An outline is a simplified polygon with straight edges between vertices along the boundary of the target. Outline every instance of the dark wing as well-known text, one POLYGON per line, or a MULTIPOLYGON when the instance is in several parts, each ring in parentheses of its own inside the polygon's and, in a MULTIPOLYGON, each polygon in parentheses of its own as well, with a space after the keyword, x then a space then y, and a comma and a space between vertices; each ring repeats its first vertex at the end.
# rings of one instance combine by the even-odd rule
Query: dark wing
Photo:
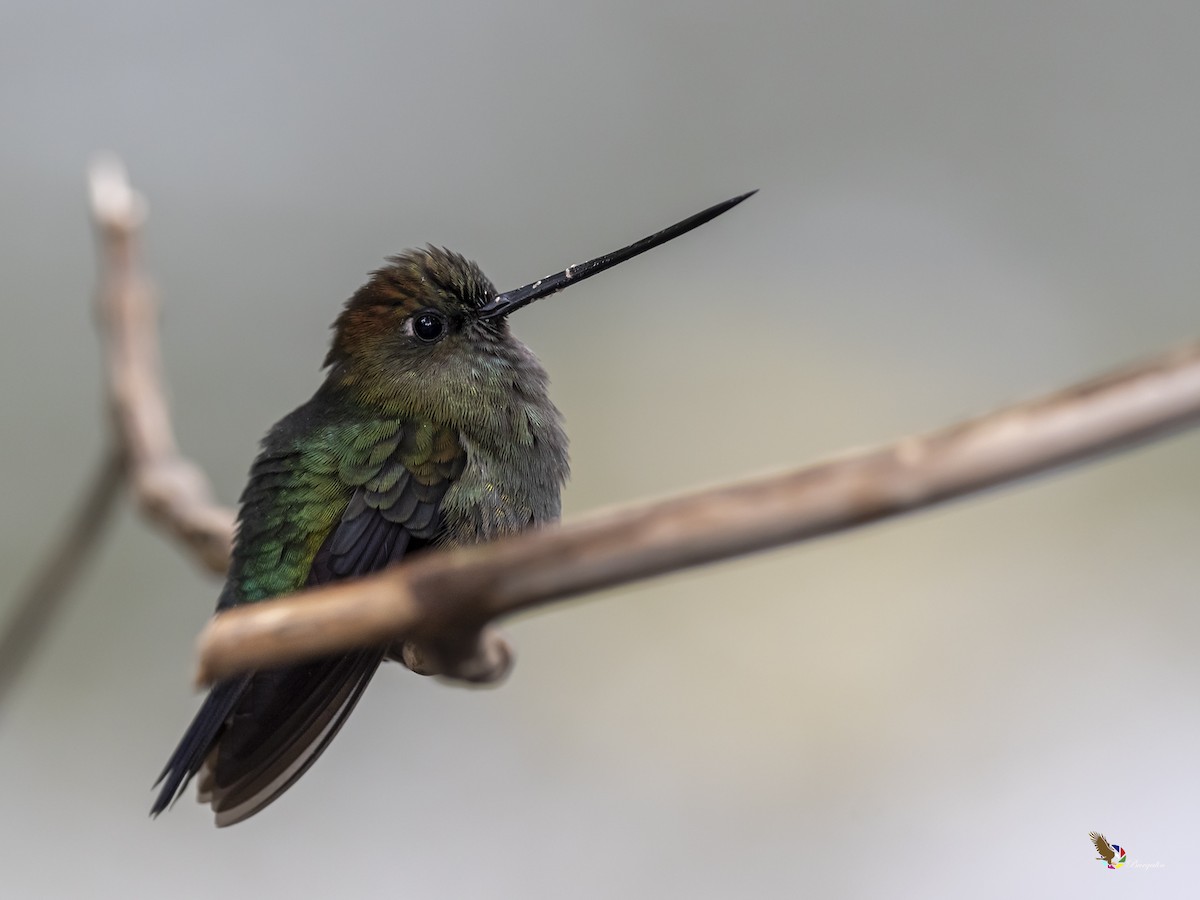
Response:
POLYGON ((1115 851, 1104 836, 1099 833, 1093 832, 1088 834, 1094 844, 1101 858, 1106 862, 1111 863, 1115 856, 1115 851))
MULTIPOLYGON (((233 824, 255 814, 288 789, 318 758, 347 719, 383 658, 385 648, 377 647, 222 682, 214 688, 163 774, 165 783, 152 812, 160 812, 180 794, 193 774, 200 773, 199 799, 212 805, 218 826, 233 824)), ((397 434, 387 445, 391 453, 384 458, 378 447, 357 465, 341 465, 337 480, 355 490, 339 522, 329 532, 312 561, 304 584, 315 585, 374 572, 431 543, 441 525, 440 506, 444 493, 462 469, 461 451, 450 453, 445 439, 437 443, 443 459, 429 460, 429 442, 414 448, 415 435, 425 430, 410 428, 413 436, 397 434)))

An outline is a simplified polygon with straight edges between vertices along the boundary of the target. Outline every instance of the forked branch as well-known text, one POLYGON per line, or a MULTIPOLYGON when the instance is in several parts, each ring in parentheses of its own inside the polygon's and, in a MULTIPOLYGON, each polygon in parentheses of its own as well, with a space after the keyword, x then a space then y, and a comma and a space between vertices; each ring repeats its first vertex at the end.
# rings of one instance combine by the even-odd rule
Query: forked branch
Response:
POLYGON ((138 263, 138 235, 147 211, 143 199, 130 187, 120 162, 110 158, 97 160, 88 173, 90 211, 97 238, 100 276, 96 298, 97 316, 105 358, 105 387, 112 426, 104 459, 75 516, 26 589, 16 598, 0 639, 0 706, 47 633, 69 590, 106 529, 107 520, 123 488, 129 486, 140 509, 154 525, 175 537, 205 568, 218 573, 226 571, 232 542, 234 518, 232 511, 214 503, 203 471, 179 454, 173 435, 161 375, 157 326, 157 311, 153 292, 138 263))

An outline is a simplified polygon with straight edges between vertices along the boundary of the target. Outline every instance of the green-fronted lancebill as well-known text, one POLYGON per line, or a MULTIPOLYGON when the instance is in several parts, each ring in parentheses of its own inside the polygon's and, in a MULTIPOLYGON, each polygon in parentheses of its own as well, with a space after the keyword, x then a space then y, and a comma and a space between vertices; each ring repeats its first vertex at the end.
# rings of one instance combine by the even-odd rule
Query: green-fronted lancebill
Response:
MULTIPOLYGON (((548 376, 534 355, 510 333, 507 316, 516 310, 670 240, 718 216, 752 195, 746 194, 717 205, 627 247, 501 294, 474 263, 448 250, 431 247, 394 256, 352 296, 335 322, 325 381, 311 399, 276 424, 266 436, 241 499, 239 527, 227 581, 217 603, 217 611, 340 579, 359 577, 431 547, 477 543, 556 520, 568 467, 567 442, 559 413, 548 396, 548 376)), ((215 684, 163 771, 152 815, 166 809, 199 773, 199 799, 212 805, 218 826, 234 824, 258 812, 286 791, 316 760, 339 731, 389 649, 372 647, 285 668, 258 671, 215 684)))

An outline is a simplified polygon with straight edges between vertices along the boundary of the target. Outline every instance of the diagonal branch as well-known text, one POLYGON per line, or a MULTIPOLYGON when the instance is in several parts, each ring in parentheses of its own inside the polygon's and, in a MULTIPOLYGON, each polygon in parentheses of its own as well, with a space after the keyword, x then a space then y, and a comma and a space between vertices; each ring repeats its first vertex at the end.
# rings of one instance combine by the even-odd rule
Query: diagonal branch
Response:
MULTIPOLYGON (((788 472, 600 514, 568 525, 492 544, 427 555, 379 575, 224 612, 201 635, 199 680, 210 681, 244 669, 275 665, 367 644, 396 641, 398 654, 416 671, 474 681, 497 680, 507 669, 510 654, 491 623, 513 613, 599 589, 847 529, 980 491, 1062 465, 1098 457, 1200 422, 1200 342, 1110 375, 932 433, 788 472)), ((97 297, 114 427, 113 448, 76 522, 22 609, 44 625, 74 571, 52 562, 79 558, 95 539, 125 475, 144 514, 213 571, 225 571, 232 541, 234 513, 214 503, 204 474, 177 452, 162 384, 153 293, 138 268, 137 239, 145 208, 117 163, 95 165, 90 174, 92 210, 101 250, 101 288, 97 297)), ((0 646, 22 645, 17 662, 29 658, 34 641, 18 616, 0 646)), ((11 682, 18 664, 12 663, 2 674, 11 682)))
POLYGON ((198 679, 205 683, 248 669, 269 666, 403 637, 408 640, 406 659, 417 670, 456 673, 464 654, 477 653, 481 629, 501 617, 594 590, 841 531, 1011 482, 1064 464, 1092 459, 1200 422, 1200 346, 1198 342, 1134 366, 922 436, 909 437, 879 449, 841 457, 793 471, 600 514, 578 522, 486 545, 432 554, 359 581, 317 589, 224 612, 212 620, 200 637, 198 679), (411 659, 432 652, 434 659, 411 659))

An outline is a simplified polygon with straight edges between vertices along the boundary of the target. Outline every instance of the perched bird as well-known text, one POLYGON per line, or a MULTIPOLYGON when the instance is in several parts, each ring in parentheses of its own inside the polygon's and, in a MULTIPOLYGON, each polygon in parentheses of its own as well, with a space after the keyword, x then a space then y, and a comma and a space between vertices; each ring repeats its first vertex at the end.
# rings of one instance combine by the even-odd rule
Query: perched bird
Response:
POLYGON ((1100 855, 1096 859, 1107 862, 1109 868, 1113 868, 1113 861, 1116 855, 1116 852, 1106 839, 1103 834, 1092 832, 1088 834, 1100 855))
MULTIPOLYGON (((430 547, 475 543, 555 520, 560 512, 560 490, 568 475, 567 441, 559 413, 548 396, 548 376, 534 355, 509 332, 509 313, 683 234, 721 214, 751 195, 746 194, 715 206, 625 248, 508 292, 499 294, 477 266, 456 253, 433 247, 393 256, 352 296, 335 322, 327 376, 313 397, 269 430, 242 496, 238 531, 228 577, 217 604, 218 611, 316 585, 367 574, 430 547)), ((219 827, 245 820, 279 797, 312 765, 339 731, 388 651, 381 645, 280 669, 262 670, 216 683, 155 784, 163 784, 151 811, 155 816, 175 801, 198 772, 200 801, 210 803, 219 827)))

